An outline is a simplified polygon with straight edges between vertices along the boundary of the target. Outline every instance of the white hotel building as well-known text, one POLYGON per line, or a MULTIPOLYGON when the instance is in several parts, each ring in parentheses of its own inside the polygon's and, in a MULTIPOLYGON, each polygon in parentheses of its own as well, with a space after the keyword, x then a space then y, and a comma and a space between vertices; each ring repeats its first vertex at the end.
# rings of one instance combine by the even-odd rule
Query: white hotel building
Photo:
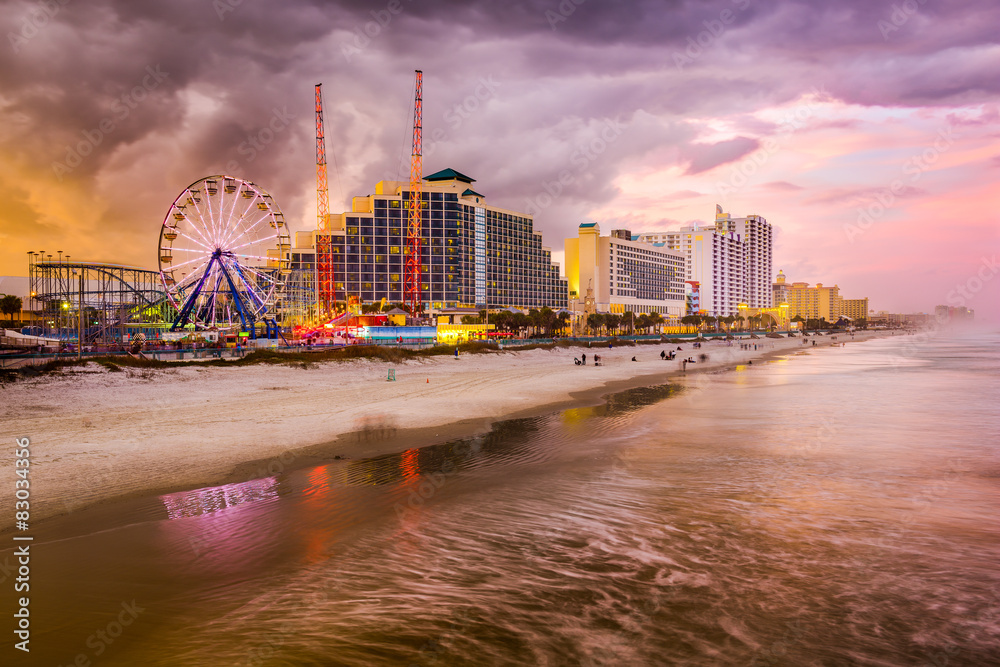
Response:
POLYGON ((598 223, 584 223, 578 227, 578 237, 565 239, 565 263, 571 302, 583 302, 589 293, 598 312, 622 313, 630 311, 637 314, 658 313, 667 319, 675 320, 684 315, 686 305, 684 285, 685 261, 682 254, 661 244, 641 242, 627 230, 613 230, 609 236, 602 236, 598 223))
POLYGON ((700 310, 714 317, 737 315, 740 303, 755 308, 767 308, 772 306, 772 233, 770 224, 761 216, 753 215, 742 218, 732 218, 717 205, 715 226, 686 226, 677 231, 642 234, 637 237, 639 241, 654 244, 664 244, 666 248, 681 252, 685 260, 685 280, 699 283, 700 310))
POLYGON ((734 233, 742 240, 745 249, 744 260, 745 286, 746 292, 744 302, 751 308, 768 308, 778 304, 772 303, 773 285, 772 252, 773 237, 771 225, 760 215, 751 215, 740 218, 732 218, 717 205, 715 226, 718 232, 724 234, 734 233))

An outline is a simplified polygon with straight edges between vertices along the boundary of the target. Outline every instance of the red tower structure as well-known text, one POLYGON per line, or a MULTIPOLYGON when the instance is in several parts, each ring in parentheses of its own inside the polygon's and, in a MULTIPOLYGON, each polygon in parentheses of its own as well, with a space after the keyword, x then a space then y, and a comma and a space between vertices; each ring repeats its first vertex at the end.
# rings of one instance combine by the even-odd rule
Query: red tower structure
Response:
POLYGON ((407 251, 405 266, 404 291, 404 299, 412 316, 417 317, 422 309, 422 222, 422 70, 416 70, 415 96, 409 198, 408 202, 407 251))
POLYGON ((335 279, 332 235, 329 223, 329 209, 328 188, 324 125, 323 117, 321 84, 315 84, 316 140, 317 210, 317 229, 315 239, 316 257, 318 317, 329 318, 334 315, 335 297, 335 279))

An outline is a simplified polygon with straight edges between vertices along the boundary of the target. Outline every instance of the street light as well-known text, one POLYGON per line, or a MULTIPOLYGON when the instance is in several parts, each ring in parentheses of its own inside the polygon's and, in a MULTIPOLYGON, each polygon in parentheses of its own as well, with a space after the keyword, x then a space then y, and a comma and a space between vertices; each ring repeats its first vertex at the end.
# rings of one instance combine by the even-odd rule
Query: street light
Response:
MULTIPOLYGON (((70 305, 68 301, 61 301, 61 311, 63 312, 58 313, 57 324, 58 335, 61 341, 62 340, 63 334, 63 329, 68 320, 68 310, 70 305)), ((62 347, 62 343, 60 343, 60 347, 62 347)))
MULTIPOLYGON (((36 293, 32 290, 30 292, 28 305, 29 321, 29 331, 34 332, 34 312, 33 301, 36 293)), ((28 258, 29 288, 34 284, 34 251, 27 251, 28 258)))
MULTIPOLYGON (((84 279, 82 267, 79 273, 79 287, 78 310, 78 342, 77 346, 78 352, 78 361, 82 359, 83 333, 83 297, 84 279)), ((74 269, 72 274, 77 275, 78 272, 74 269)))

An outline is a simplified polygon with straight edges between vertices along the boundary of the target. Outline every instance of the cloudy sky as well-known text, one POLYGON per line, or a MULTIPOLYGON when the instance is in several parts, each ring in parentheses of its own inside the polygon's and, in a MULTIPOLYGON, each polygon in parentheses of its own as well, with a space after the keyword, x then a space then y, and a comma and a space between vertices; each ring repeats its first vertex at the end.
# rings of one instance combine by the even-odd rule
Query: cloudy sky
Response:
POLYGON ((874 309, 925 311, 942 302, 975 308, 981 319, 996 317, 1000 300, 1000 42, 1000 5, 994 0, 849 0, 828 3, 745 0, 603 2, 599 0, 395 0, 324 2, 317 0, 46 0, 42 2, 6 1, 0 7, 0 275, 24 275, 27 250, 63 251, 78 259, 154 266, 158 229, 171 202, 189 183, 224 171, 255 181, 273 195, 296 230, 315 226, 314 83, 324 83, 332 211, 346 208, 351 196, 371 193, 378 179, 407 179, 414 68, 424 70, 424 173, 451 167, 470 175, 492 204, 530 213, 556 254, 581 221, 650 232, 713 219, 716 202, 735 215, 762 214, 776 227, 775 264, 792 280, 839 284, 845 297, 869 296, 874 309))

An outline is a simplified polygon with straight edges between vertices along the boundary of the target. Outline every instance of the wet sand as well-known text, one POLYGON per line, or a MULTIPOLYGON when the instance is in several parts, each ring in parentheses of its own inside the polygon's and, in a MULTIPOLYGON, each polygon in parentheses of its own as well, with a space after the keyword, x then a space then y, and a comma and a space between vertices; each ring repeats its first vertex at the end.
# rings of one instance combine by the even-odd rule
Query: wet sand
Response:
MULTIPOLYGON (((602 396, 629 388, 663 383, 681 372, 680 358, 708 356, 708 360, 688 366, 687 374, 715 372, 808 347, 853 342, 848 334, 836 338, 758 339, 756 352, 712 340, 696 350, 688 342, 672 363, 659 358, 660 351, 678 347, 670 344, 608 348, 539 350, 430 358, 398 363, 364 360, 298 366, 210 367, 112 373, 95 364, 57 376, 39 378, 0 387, 0 414, 10 438, 31 438, 32 523, 97 504, 278 474, 340 457, 353 459, 391 453, 486 431, 496 419, 539 415, 569 406, 601 403, 602 396), (588 367, 574 366, 573 357, 587 352, 588 367), (600 354, 604 366, 593 367, 593 354, 600 354), (389 368, 395 369, 396 382, 386 381, 389 368)), ((0 498, 0 532, 10 531, 13 521, 13 496, 0 498)), ((855 335, 854 343, 882 335, 874 332, 855 335)))

